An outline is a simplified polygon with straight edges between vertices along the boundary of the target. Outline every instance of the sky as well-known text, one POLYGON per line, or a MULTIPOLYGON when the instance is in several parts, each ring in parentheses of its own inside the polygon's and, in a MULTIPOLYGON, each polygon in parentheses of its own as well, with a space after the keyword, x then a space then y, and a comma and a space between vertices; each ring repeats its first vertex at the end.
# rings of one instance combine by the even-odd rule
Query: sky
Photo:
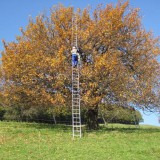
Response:
MULTIPOLYGON (((16 41, 15 37, 20 34, 20 30, 19 32, 20 27, 24 28, 28 24, 29 16, 33 18, 42 13, 46 13, 48 14, 51 7, 58 4, 62 4, 67 7, 68 6, 72 6, 76 8, 82 8, 82 9, 88 6, 89 6, 94 9, 97 5, 98 4, 102 4, 107 5, 105 4, 111 3, 116 4, 117 0, 82 0, 78 1, 74 0, 0 0, 0 51, 4 50, 2 42, 2 38, 3 39, 7 42, 16 41)), ((130 0, 130 6, 134 8, 140 8, 140 14, 142 17, 142 23, 144 27, 145 27, 147 31, 152 31, 155 37, 160 35, 160 0, 130 0)), ((142 113, 144 120, 144 124, 159 126, 157 114, 146 113, 144 114, 142 113)), ((160 62, 160 57, 159 60, 160 62)))

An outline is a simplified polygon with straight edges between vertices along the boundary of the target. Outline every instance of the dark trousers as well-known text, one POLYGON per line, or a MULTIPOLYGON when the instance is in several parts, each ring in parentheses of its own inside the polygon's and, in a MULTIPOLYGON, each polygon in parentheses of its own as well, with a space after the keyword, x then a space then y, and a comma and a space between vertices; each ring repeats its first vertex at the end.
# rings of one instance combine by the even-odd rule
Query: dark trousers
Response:
POLYGON ((74 67, 78 65, 78 56, 76 54, 72 54, 72 66, 74 66, 74 67))

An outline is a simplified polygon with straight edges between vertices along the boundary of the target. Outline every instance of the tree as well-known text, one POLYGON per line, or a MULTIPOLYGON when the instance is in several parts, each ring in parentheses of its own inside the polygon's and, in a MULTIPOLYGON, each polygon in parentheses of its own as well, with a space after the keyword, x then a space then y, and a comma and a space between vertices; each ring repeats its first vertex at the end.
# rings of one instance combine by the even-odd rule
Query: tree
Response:
MULTIPOLYGON (((160 52, 159 43, 158 38, 154 38, 151 32, 147 32, 142 26, 139 14, 139 9, 129 9, 129 2, 122 3, 118 2, 116 6, 109 4, 104 7, 99 5, 93 12, 93 15, 90 14, 90 10, 86 8, 85 10, 78 9, 76 13, 78 26, 78 44, 82 57, 83 65, 81 69, 81 78, 80 76, 81 89, 82 107, 87 108, 88 125, 90 129, 98 129, 98 105, 103 99, 107 105, 114 104, 118 105, 127 104, 132 104, 144 109, 155 109, 159 104, 158 90, 159 84, 157 76, 159 65, 156 59, 160 52)), ((5 43, 4 41, 5 50, 2 54, 2 61, 3 77, 5 77, 4 92, 6 103, 11 106, 14 105, 19 106, 23 110, 27 110, 31 108, 50 107, 57 112, 65 106, 71 107, 71 59, 72 29, 72 19, 74 12, 72 7, 65 8, 62 4, 52 8, 51 13, 49 17, 43 15, 37 16, 35 21, 31 19, 25 30, 21 29, 22 35, 17 37, 17 42, 5 43)))
POLYGON ((128 107, 124 106, 108 105, 102 104, 99 106, 100 110, 100 116, 104 119, 102 120, 106 123, 104 124, 111 123, 119 123, 130 124, 134 124, 136 125, 143 121, 141 113, 137 110, 136 111, 133 107, 127 106, 128 107))

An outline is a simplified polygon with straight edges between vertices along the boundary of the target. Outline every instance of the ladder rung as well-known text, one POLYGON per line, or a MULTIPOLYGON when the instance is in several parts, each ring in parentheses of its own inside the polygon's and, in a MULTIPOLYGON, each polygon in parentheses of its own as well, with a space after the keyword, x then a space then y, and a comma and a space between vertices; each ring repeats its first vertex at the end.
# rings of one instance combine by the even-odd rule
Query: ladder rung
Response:
POLYGON ((80 132, 82 130, 78 129, 80 130, 75 130, 75 132, 80 132))
MULTIPOLYGON (((73 127, 81 127, 81 125, 74 125, 73 123, 73 127)), ((80 122, 79 121, 79 123, 80 123, 80 122)))

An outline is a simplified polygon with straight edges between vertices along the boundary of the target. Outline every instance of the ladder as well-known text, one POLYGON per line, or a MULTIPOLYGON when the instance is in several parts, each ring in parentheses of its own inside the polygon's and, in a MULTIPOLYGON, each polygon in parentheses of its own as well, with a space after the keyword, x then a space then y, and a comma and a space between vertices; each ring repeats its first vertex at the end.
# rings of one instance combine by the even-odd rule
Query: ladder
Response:
MULTIPOLYGON (((73 138, 78 137, 82 138, 81 137, 81 121, 80 104, 80 95, 79 78, 79 63, 76 67, 72 66, 72 128, 73 138)), ((78 47, 77 42, 77 20, 75 15, 72 21, 72 45, 76 47, 76 48, 78 47)))
POLYGON ((76 136, 81 137, 81 121, 80 106, 80 96, 79 81, 79 66, 75 67, 72 67, 72 123, 73 135, 73 139, 76 136))

